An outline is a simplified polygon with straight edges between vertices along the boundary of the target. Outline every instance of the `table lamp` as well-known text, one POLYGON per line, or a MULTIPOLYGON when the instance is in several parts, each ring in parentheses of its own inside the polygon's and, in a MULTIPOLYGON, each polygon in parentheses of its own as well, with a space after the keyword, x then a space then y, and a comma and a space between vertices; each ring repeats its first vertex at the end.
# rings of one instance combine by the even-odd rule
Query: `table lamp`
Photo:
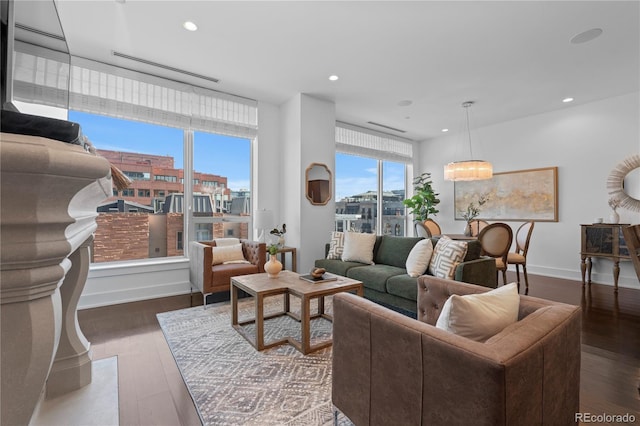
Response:
POLYGON ((254 219, 254 228, 261 231, 257 241, 261 243, 266 242, 265 234, 265 230, 272 228, 274 224, 273 213, 271 210, 262 209, 255 212, 254 219))

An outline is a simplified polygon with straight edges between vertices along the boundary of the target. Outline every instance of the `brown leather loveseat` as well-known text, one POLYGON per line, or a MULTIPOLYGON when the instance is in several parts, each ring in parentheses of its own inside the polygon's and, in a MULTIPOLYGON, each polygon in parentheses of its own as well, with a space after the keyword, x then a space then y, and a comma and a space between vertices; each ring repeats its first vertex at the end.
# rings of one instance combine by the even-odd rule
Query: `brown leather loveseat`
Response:
POLYGON ((230 290, 230 279, 234 276, 244 275, 264 272, 264 266, 266 259, 266 244, 243 239, 239 241, 241 242, 244 259, 250 263, 239 263, 221 264, 213 265, 213 249, 216 245, 216 241, 191 242, 189 248, 190 274, 190 282, 195 286, 203 293, 205 308, 206 306, 206 296, 209 294, 230 290))
POLYGON ((580 307, 520 295, 518 321, 484 342, 475 341, 435 327, 441 308, 450 295, 486 292, 487 288, 424 275, 418 279, 418 321, 351 294, 343 293, 334 296, 332 398, 333 406, 357 425, 554 425, 575 424, 575 413, 579 412, 581 321, 580 307))

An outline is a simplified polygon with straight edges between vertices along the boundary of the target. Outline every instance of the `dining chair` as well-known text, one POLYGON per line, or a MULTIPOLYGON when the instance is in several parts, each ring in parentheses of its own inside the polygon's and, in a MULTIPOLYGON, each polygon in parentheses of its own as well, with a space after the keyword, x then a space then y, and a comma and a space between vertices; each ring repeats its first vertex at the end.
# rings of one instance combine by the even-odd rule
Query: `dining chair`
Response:
POLYGON ((426 219, 424 222, 425 227, 429 230, 432 236, 439 235, 441 235, 442 232, 440 226, 432 219, 426 219))
POLYGON ((482 229, 478 235, 478 239, 481 245, 481 255, 492 257, 496 260, 496 267, 497 273, 502 270, 503 284, 506 284, 507 257, 512 243, 513 232, 510 226, 505 223, 498 222, 488 225, 482 229))
POLYGON ((432 236, 431 231, 426 227, 424 223, 419 221, 415 221, 415 225, 416 233, 418 237, 429 238, 433 237, 432 236))
POLYGON ((465 234, 467 234, 473 237, 477 237, 482 229, 483 229, 490 224, 487 221, 483 220, 472 220, 472 221, 468 223, 466 228, 465 230, 465 234))
POLYGON ((515 236, 516 244, 515 251, 508 254, 507 259, 507 266, 510 264, 515 265, 517 277, 518 289, 520 285, 520 277, 519 266, 522 265, 526 289, 524 294, 528 294, 528 277, 526 267, 526 259, 531 236, 535 223, 532 221, 522 223, 516 232, 516 238, 515 236))
POLYGON ((640 281, 640 223, 635 225, 627 226, 623 226, 622 229, 624 239, 629 250, 629 253, 635 268, 636 274, 640 281))

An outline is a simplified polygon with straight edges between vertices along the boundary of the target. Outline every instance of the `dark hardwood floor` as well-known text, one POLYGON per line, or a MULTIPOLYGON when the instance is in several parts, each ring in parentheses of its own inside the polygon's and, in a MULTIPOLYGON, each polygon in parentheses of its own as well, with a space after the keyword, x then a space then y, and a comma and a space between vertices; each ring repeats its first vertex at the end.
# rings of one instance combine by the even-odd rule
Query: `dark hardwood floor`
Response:
MULTIPOLYGON (((118 365, 120 424, 124 426, 137 425, 199 425, 200 421, 192 401, 157 322, 156 313, 190 307, 190 296, 186 295, 78 311, 79 325, 92 345, 93 360, 118 356, 118 365)), ((530 275, 529 295, 579 305, 583 307, 581 387, 581 411, 593 414, 635 414, 636 424, 640 424, 640 310, 640 289, 621 288, 616 296, 611 286, 592 284, 590 288, 583 288, 580 282, 530 275)), ((193 295, 194 304, 202 304, 202 295, 193 295)), ((515 279, 515 274, 510 273, 508 279, 515 279)))

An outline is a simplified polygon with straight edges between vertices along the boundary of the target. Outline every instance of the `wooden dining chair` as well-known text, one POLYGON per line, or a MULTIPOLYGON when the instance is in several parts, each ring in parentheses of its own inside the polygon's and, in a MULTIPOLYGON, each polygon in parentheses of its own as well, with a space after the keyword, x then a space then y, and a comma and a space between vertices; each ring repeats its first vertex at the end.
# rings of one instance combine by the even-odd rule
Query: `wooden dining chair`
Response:
POLYGON ((634 265, 635 270, 638 278, 640 281, 640 224, 635 224, 637 225, 633 225, 622 227, 623 235, 627 246, 629 250, 629 254, 634 265))
POLYGON ((465 230, 465 234, 473 237, 477 237, 482 229, 483 229, 490 224, 487 221, 483 220, 472 220, 472 221, 468 223, 466 228, 465 230))
POLYGON ((425 227, 429 230, 432 236, 439 235, 441 235, 442 232, 440 226, 432 219, 428 219, 424 221, 424 223, 425 227))
POLYGON ((516 232, 516 238, 515 236, 516 244, 515 251, 508 254, 507 259, 507 266, 510 264, 515 265, 518 287, 520 286, 520 277, 519 266, 522 265, 526 289, 525 294, 528 294, 528 277, 526 267, 526 261, 530 240, 535 223, 532 221, 522 223, 516 232))
POLYGON ((503 280, 503 284, 506 284, 507 257, 512 243, 513 232, 510 226, 505 223, 493 223, 483 228, 478 235, 478 239, 481 245, 481 254, 487 256, 495 258, 497 274, 502 270, 503 280))

